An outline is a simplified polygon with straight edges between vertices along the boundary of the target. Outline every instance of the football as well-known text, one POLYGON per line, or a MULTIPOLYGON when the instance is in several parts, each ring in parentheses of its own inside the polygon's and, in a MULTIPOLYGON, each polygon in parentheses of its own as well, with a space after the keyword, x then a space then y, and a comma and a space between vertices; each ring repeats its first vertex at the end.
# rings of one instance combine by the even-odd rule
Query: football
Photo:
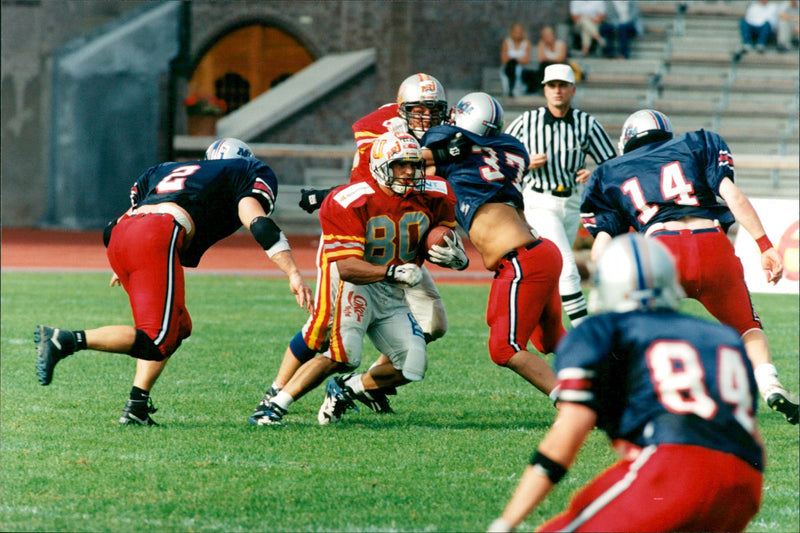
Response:
POLYGON ((456 239, 455 231, 447 226, 435 226, 428 231, 425 238, 425 252, 430 249, 433 245, 437 245, 446 247, 448 245, 444 238, 447 236, 452 240, 456 239))

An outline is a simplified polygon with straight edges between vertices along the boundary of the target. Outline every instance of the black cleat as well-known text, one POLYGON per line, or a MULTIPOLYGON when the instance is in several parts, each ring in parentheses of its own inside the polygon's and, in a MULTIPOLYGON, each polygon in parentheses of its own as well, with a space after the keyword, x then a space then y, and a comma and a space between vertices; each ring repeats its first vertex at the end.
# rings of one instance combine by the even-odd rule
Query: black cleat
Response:
POLYGON ((36 371, 40 384, 44 386, 51 384, 53 376, 54 368, 58 362, 74 352, 63 345, 66 340, 74 341, 71 337, 72 333, 55 328, 49 327, 42 325, 38 325, 34 332, 34 339, 37 349, 36 371))
POLYGON ((784 415, 790 424, 797 425, 800 417, 798 413, 799 407, 797 399, 783 387, 777 386, 769 390, 767 397, 767 405, 773 410, 779 412, 784 415))
POLYGON ((119 421, 120 425, 130 425, 151 426, 158 425, 149 415, 156 412, 157 408, 154 407, 151 398, 144 400, 136 400, 128 399, 125 405, 119 421))

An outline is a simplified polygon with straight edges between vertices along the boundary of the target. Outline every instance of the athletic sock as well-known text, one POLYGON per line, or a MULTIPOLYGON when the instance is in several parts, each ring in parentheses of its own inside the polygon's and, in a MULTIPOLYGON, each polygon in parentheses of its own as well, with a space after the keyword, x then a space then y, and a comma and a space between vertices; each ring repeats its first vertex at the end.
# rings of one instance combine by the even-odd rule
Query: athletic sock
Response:
POLYGON ((149 391, 146 391, 138 387, 133 386, 130 393, 130 399, 136 401, 146 401, 149 397, 149 391))
POLYGON ((563 307, 573 327, 576 326, 586 319, 588 315, 586 301, 582 292, 579 292, 561 296, 563 307))
POLYGON ((365 389, 361 378, 361 374, 356 374, 347 379, 344 383, 347 386, 352 390, 354 394, 364 393, 365 389))
POLYGON ((289 406, 295 401, 292 396, 286 392, 280 391, 277 395, 272 398, 271 402, 285 410, 283 411, 288 411, 289 406))

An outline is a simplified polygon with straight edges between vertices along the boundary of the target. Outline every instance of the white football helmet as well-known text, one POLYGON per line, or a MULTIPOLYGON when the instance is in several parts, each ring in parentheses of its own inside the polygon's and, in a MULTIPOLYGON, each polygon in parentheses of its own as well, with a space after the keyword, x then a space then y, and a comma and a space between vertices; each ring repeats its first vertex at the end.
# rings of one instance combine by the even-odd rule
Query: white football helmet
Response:
POLYGON ((628 233, 614 238, 603 251, 597 262, 595 276, 595 288, 590 295, 589 308, 592 313, 605 312, 627 312, 637 310, 664 308, 678 309, 680 299, 686 296, 679 283, 672 257, 663 245, 652 239, 648 239, 637 233, 628 233))
POLYGON ((419 143, 411 134, 399 132, 385 132, 373 142, 370 154, 370 169, 375 180, 400 195, 404 195, 414 189, 422 192, 425 186, 424 167, 424 161, 419 143), (392 167, 393 163, 412 163, 414 171, 410 178, 395 178, 392 167))
POLYGON ((623 125, 618 146, 619 155, 622 155, 648 143, 670 139, 673 137, 674 132, 672 124, 669 118, 664 114, 658 111, 650 109, 644 109, 631 114, 626 120, 623 125))
POLYGON ((206 150, 205 159, 212 160, 255 157, 249 146, 241 140, 234 138, 220 138, 213 142, 206 150))
POLYGON ((443 123, 447 116, 447 104, 445 91, 441 83, 435 78, 423 73, 419 73, 406 78, 401 84, 398 90, 397 99, 399 116, 406 122, 408 129, 417 139, 421 139, 425 132, 431 127, 443 123), (430 110, 430 116, 412 112, 413 107, 424 106, 430 110))
POLYGON ((462 98, 451 112, 450 123, 456 126, 481 136, 491 136, 502 132, 504 111, 502 107, 495 98, 486 93, 480 92, 468 94, 462 98))

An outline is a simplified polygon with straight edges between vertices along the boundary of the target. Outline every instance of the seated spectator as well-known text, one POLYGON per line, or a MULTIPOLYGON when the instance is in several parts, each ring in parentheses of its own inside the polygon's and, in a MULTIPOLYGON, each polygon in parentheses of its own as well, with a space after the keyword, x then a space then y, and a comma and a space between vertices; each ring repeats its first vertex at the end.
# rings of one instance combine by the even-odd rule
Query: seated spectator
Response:
POLYGON ((601 35, 607 43, 603 50, 603 56, 610 57, 629 59, 630 55, 630 42, 632 38, 643 33, 640 10, 637 2, 628 0, 617 1, 607 0, 606 5, 606 16, 599 29, 601 35))
POLYGON ((739 53, 745 53, 751 51, 754 45, 757 53, 764 53, 768 41, 775 36, 775 32, 778 24, 778 5, 774 2, 766 0, 758 0, 760 1, 750 3, 746 11, 745 15, 740 21, 740 30, 742 42, 742 48, 739 53))
POLYGON ((546 67, 555 64, 562 64, 567 63, 568 51, 567 45, 563 40, 557 39, 555 31, 553 27, 548 25, 542 28, 540 34, 540 38, 537 44, 537 58, 539 63, 535 81, 531 87, 538 91, 544 77, 544 71, 546 67))
POLYGON ((790 50, 792 45, 792 41, 800 38, 800 11, 799 7, 800 3, 796 0, 782 2, 779 6, 778 13, 777 44, 778 51, 782 52, 786 52, 790 50))
POLYGON ((532 52, 532 45, 522 24, 514 23, 510 28, 508 36, 503 40, 501 51, 501 78, 504 94, 509 96, 516 97, 528 92, 523 77, 526 71, 525 67, 529 64, 532 52))
POLYGON ((605 48, 606 44, 605 39, 599 34, 599 27, 606 15, 606 8, 604 0, 571 0, 569 7, 570 18, 573 24, 573 30, 580 38, 580 51, 582 56, 588 56, 592 49, 592 45, 596 42, 600 48, 605 48))

